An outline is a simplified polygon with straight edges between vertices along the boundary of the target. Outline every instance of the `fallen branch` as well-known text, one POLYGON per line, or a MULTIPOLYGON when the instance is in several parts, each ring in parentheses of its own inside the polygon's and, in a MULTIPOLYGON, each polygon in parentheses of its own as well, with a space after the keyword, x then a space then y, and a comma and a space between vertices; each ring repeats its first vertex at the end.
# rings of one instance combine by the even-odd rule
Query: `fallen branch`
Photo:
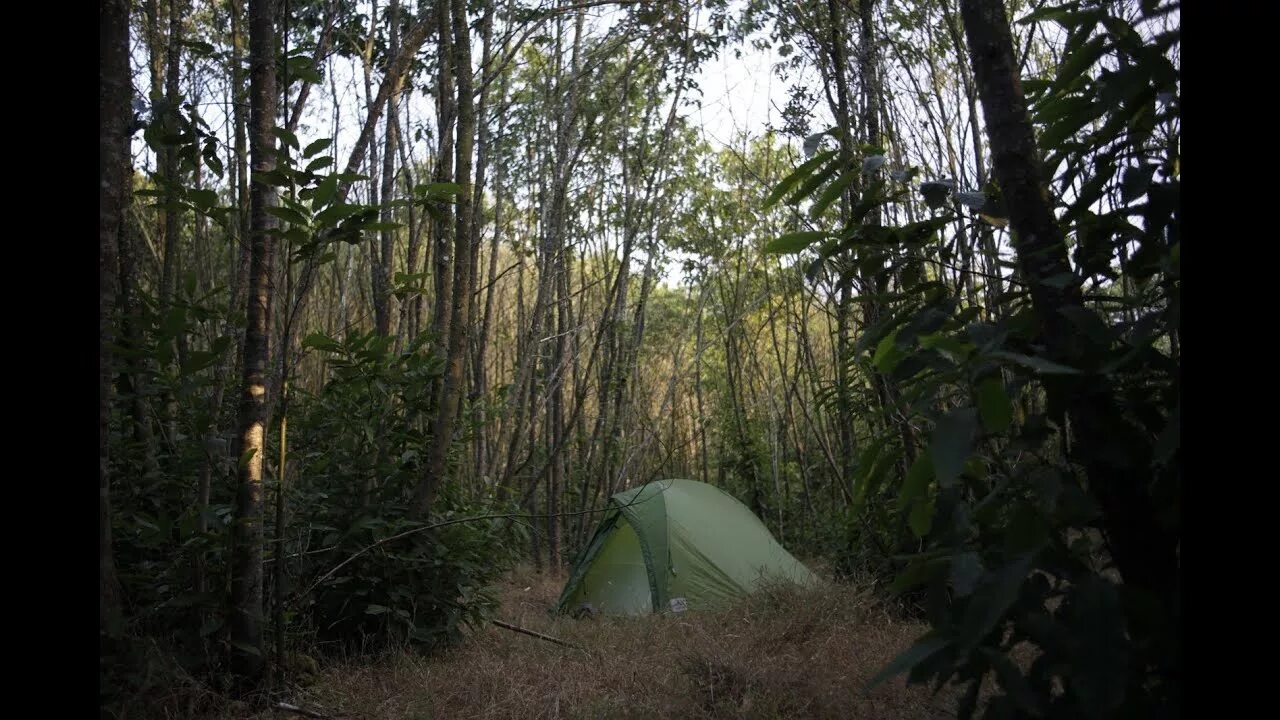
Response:
POLYGON ((492 623, 500 627, 570 648, 580 650, 586 652, 585 648, 553 637, 504 622, 493 618, 492 623))

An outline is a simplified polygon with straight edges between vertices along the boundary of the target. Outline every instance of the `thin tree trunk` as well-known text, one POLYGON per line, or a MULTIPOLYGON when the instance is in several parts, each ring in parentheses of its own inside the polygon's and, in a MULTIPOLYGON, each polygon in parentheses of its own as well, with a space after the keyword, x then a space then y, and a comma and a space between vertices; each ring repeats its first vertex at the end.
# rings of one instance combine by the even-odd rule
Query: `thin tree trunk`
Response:
MULTIPOLYGON (((397 121, 399 110, 399 96, 403 85, 402 78, 396 78, 392 91, 387 101, 385 146, 383 154, 381 194, 383 204, 380 215, 381 222, 390 224, 393 220, 391 203, 394 190, 394 180, 397 139, 397 121)), ((394 232, 390 229, 382 229, 380 236, 381 246, 378 269, 378 281, 375 296, 375 323, 377 333, 385 336, 391 334, 391 286, 394 269, 394 232)), ((398 28, 399 6, 398 0, 391 0, 388 10, 390 21, 390 57, 397 55, 399 48, 398 28)))
POLYGON ((470 255, 473 240, 472 213, 472 167, 476 125, 470 41, 465 0, 452 0, 454 68, 457 77, 458 113, 456 150, 456 181, 462 188, 457 200, 453 299, 449 331, 446 372, 428 454, 425 474, 415 491, 411 512, 414 517, 427 517, 445 477, 447 456, 452 443, 455 420, 459 409, 465 377, 464 373, 468 342, 472 286, 470 255))
MULTIPOLYGON (((268 331, 270 264, 268 208, 274 203, 274 190, 264 182, 251 184, 251 254, 239 430, 240 435, 238 485, 233 535, 231 633, 233 668, 245 688, 256 684, 262 680, 264 667, 263 633, 263 470, 265 447, 266 399, 266 376, 269 365, 268 331)), ((275 0, 249 0, 250 32, 250 59, 251 149, 254 174, 270 172, 275 166, 272 135, 277 104, 274 19, 275 0)))
POLYGON ((112 515, 110 497, 110 433, 115 301, 116 297, 117 247, 132 190, 129 149, 132 98, 129 62, 129 3, 125 0, 105 0, 100 6, 100 187, 99 360, 100 364, 99 509, 100 633, 109 643, 99 649, 106 652, 123 631, 122 595, 112 547, 112 515))

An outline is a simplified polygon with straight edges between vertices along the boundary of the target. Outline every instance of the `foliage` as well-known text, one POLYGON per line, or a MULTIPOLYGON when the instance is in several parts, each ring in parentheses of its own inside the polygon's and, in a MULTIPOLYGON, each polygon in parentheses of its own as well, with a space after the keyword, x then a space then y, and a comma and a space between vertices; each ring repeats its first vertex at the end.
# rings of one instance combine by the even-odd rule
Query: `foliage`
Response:
MULTIPOLYGON (((1053 9, 1051 17, 1069 31, 1067 57, 1082 59, 1032 87, 1038 94, 1036 117, 1061 199, 1060 220, 1073 242, 1078 276, 1060 282, 1089 281, 1099 300, 1069 311, 1080 350, 1078 367, 1062 366, 1043 346, 1044 319, 1031 311, 1022 276, 1015 273, 1005 315, 997 319, 930 275, 930 263, 915 259, 938 246, 937 230, 966 214, 967 196, 923 182, 919 190, 937 211, 928 219, 896 227, 866 226, 858 209, 839 231, 778 238, 775 252, 817 244, 818 261, 842 257, 868 268, 883 263, 898 281, 882 319, 860 334, 858 361, 891 378, 909 417, 930 427, 928 441, 896 488, 887 487, 870 450, 860 461, 855 493, 862 499, 884 489, 893 499, 896 514, 923 543, 922 551, 910 554, 894 585, 898 592, 922 587, 931 631, 881 673, 880 679, 908 670, 911 681, 968 684, 959 716, 972 716, 983 677, 993 674, 1002 692, 989 702, 985 717, 1130 717, 1177 712, 1180 651, 1177 596, 1148 595, 1119 575, 1109 549, 1118 518, 1107 518, 1097 498, 1105 491, 1082 472, 1094 459, 1081 452, 1108 453, 1107 462, 1151 477, 1154 521, 1177 536, 1179 378, 1177 344, 1179 294, 1176 102, 1159 103, 1156 96, 1177 91, 1177 73, 1165 56, 1178 31, 1140 33, 1106 7, 1075 3, 1053 9), (1044 390, 1066 380, 1074 393, 1092 382, 1112 388, 1124 421, 1141 428, 1139 443, 1070 447, 1078 432, 1063 422, 1062 408, 1046 407, 1044 390), (1018 663, 1013 650, 1024 642, 1034 646, 1034 661, 1018 663)), ((819 154, 776 187, 772 200, 799 185, 790 202, 816 196, 826 178, 859 164, 819 154)), ((900 198, 888 185, 872 181, 862 192, 859 211, 900 198)), ((899 443, 891 427, 873 441, 880 449, 899 443)))

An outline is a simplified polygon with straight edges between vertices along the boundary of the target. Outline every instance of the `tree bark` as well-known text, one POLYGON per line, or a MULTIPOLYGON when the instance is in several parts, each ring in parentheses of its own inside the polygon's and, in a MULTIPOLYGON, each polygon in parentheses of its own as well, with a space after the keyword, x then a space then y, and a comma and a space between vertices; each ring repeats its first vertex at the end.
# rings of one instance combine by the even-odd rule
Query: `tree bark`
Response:
MULTIPOLYGON (((233 535, 231 636, 233 668, 245 688, 255 685, 263 678, 263 479, 266 413, 265 383, 269 361, 268 330, 270 263, 269 216, 266 211, 275 201, 273 187, 261 182, 251 184, 250 239, 252 244, 249 275, 239 429, 240 436, 238 486, 233 535)), ((270 172, 275 167, 272 134, 277 105, 274 19, 275 0, 249 0, 250 80, 250 149, 254 174, 270 172)))
POLYGON ((100 633, 110 642, 122 635, 123 621, 121 590, 113 555, 110 492, 110 451, 109 444, 113 363, 114 317, 116 293, 117 247, 132 186, 129 162, 129 127, 131 123, 131 94, 129 59, 129 3, 125 0, 104 0, 100 6, 100 255, 99 360, 100 364, 99 509, 100 633))
POLYGON ((452 444, 455 419, 458 413, 465 377, 464 373, 468 344, 472 283, 470 259, 473 233, 471 208, 473 202, 471 186, 476 125, 470 41, 465 0, 452 0, 453 61, 457 84, 457 107, 456 172, 455 181, 463 188, 458 196, 455 215, 454 278, 445 375, 427 459, 425 474, 415 491, 411 510, 414 517, 427 518, 445 477, 448 452, 452 444))

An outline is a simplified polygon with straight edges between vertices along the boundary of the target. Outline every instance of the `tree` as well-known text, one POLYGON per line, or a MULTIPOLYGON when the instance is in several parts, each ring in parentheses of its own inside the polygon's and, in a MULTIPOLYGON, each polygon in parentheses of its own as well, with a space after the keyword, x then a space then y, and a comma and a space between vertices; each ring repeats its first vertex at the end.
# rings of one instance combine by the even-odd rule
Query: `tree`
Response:
POLYGON ((100 203, 99 230, 100 236, 99 389, 99 512, 100 632, 108 639, 118 638, 123 630, 121 590, 113 554, 109 431, 111 411, 111 394, 114 366, 113 343, 117 335, 114 329, 117 269, 117 249, 125 212, 132 190, 132 178, 129 165, 129 141, 132 122, 128 51, 129 31, 129 3, 125 0, 111 0, 100 5, 100 203))
POLYGON ((250 89, 250 148, 252 168, 250 199, 250 237, 251 249, 246 312, 247 321, 242 365, 241 394, 238 429, 240 455, 234 525, 231 603, 231 642, 235 670, 246 685, 261 681, 265 667, 263 647, 263 471, 266 448, 266 376, 269 365, 268 323, 273 240, 268 209, 274 206, 274 189, 262 177, 275 168, 273 132, 277 99, 276 95, 275 0, 249 0, 250 89))

